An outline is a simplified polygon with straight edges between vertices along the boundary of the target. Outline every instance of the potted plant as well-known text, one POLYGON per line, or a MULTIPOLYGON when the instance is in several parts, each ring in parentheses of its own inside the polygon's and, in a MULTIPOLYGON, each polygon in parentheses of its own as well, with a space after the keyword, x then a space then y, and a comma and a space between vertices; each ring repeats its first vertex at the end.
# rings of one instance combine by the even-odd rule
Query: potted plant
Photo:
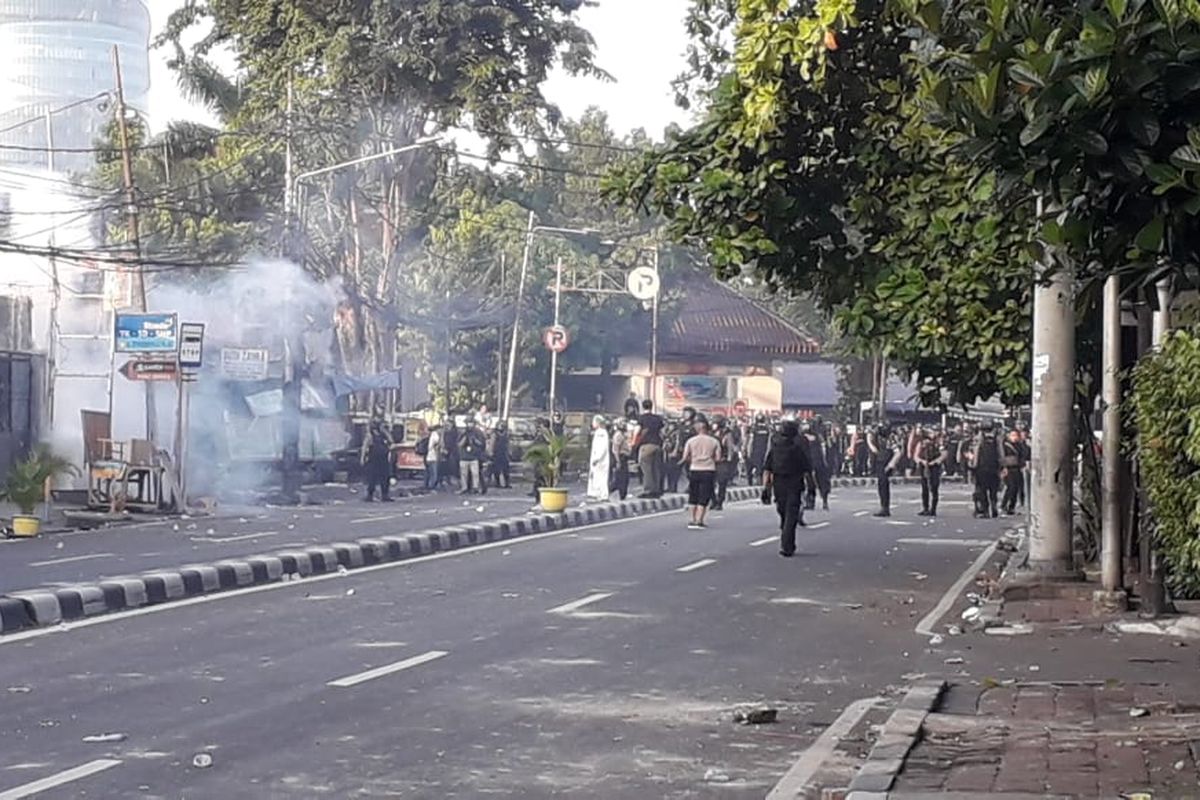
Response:
POLYGON ((539 481, 538 489, 541 508, 549 512, 560 512, 566 509, 568 502, 568 489, 558 486, 562 476, 563 458, 568 444, 567 437, 546 432, 541 440, 527 449, 523 459, 534 471, 539 481))
POLYGON ((40 533, 40 518, 34 514, 37 506, 46 496, 48 482, 63 474, 78 474, 77 468, 70 462, 54 454, 46 446, 38 446, 25 459, 13 465, 8 475, 6 483, 0 494, 0 498, 17 506, 21 514, 13 516, 12 525, 13 535, 17 537, 34 537, 40 533))

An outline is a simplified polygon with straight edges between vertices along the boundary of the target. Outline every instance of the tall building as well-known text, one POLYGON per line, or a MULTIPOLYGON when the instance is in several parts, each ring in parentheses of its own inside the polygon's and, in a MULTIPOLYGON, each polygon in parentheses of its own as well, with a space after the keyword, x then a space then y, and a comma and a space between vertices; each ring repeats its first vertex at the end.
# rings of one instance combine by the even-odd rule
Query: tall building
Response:
POLYGON ((55 149, 74 151, 91 149, 111 117, 112 100, 108 95, 115 87, 112 49, 115 44, 120 48, 126 98, 129 107, 145 113, 148 103, 150 14, 143 0, 0 0, 0 53, 5 65, 0 73, 0 166, 55 169, 68 172, 88 170, 93 157, 87 152, 60 152, 51 163, 47 149, 52 137, 55 149))

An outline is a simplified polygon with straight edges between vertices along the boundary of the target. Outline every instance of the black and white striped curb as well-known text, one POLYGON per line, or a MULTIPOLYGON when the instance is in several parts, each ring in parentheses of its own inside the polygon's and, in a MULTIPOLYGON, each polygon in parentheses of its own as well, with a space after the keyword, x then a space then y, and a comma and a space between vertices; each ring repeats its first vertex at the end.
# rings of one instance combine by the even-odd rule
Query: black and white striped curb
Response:
MULTIPOLYGON (((0 633, 58 624, 92 616, 240 588, 376 565, 487 543, 683 508, 687 499, 680 494, 662 498, 631 500, 570 509, 558 514, 541 513, 450 526, 422 532, 370 537, 343 543, 319 545, 269 554, 173 568, 67 587, 13 592, 0 596, 0 633)), ((727 498, 734 503, 759 498, 760 490, 755 487, 731 487, 727 498)))
POLYGON ((926 717, 934 710, 946 688, 946 682, 936 679, 927 679, 910 688, 896 710, 891 714, 865 762, 853 779, 846 795, 847 800, 885 800, 910 751, 917 742, 926 717))

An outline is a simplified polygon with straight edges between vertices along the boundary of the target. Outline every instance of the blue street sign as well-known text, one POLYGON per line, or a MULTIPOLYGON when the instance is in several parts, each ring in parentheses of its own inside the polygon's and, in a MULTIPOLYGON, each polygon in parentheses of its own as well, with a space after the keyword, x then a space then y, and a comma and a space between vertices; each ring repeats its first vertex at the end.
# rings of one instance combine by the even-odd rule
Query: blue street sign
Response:
POLYGON ((115 348, 117 353, 173 353, 178 351, 178 331, 177 316, 172 313, 117 313, 116 317, 115 330, 115 348))

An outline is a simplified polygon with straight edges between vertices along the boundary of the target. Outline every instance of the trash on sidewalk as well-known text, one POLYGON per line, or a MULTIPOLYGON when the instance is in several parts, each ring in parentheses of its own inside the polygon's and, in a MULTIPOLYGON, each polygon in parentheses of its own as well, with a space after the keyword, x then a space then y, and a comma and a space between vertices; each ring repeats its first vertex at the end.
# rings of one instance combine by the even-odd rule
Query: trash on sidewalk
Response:
POLYGON ((1149 715, 1149 710, 1141 707, 1134 707, 1129 710, 1129 716, 1136 718, 1144 717, 1149 715))
POLYGON ((128 738, 126 733, 103 733, 101 734, 90 735, 82 737, 82 742, 87 743, 115 743, 124 741, 128 738))
POLYGON ((212 766, 213 762, 212 756, 206 753, 199 753, 194 756, 192 763, 195 768, 204 769, 212 766))

